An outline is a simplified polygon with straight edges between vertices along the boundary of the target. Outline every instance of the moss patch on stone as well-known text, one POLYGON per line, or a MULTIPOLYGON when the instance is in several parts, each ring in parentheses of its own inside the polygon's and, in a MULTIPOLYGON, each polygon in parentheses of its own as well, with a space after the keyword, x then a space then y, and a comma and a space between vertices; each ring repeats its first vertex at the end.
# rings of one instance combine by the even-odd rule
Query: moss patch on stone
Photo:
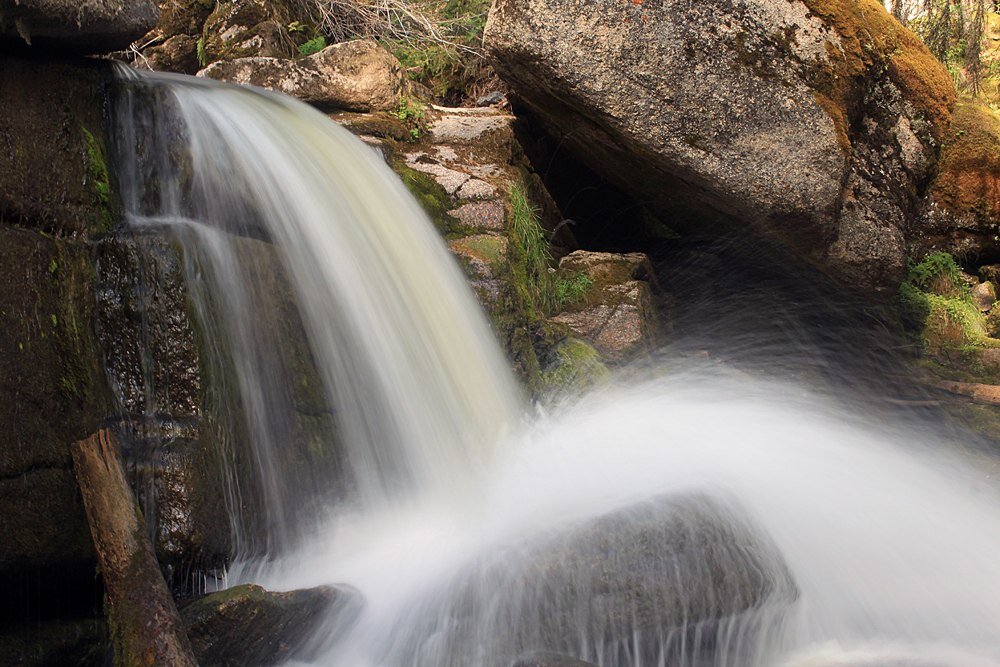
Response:
POLYGON ((470 230, 466 229, 456 218, 449 214, 453 207, 453 202, 446 190, 429 175, 406 166, 401 160, 392 159, 390 165, 433 222, 440 232, 447 238, 454 238, 467 234, 470 230))
POLYGON ((562 393, 582 391, 604 382, 610 377, 610 373, 599 352, 589 344, 576 338, 569 338, 554 348, 551 355, 552 360, 543 371, 542 380, 546 391, 562 393))
POLYGON ((964 98, 956 105, 952 122, 945 139, 937 176, 931 188, 932 201, 953 213, 1000 221, 1000 115, 981 101, 971 98, 964 98))
POLYGON ((844 126, 841 118, 850 118, 858 100, 855 82, 873 73, 887 72, 891 80, 902 92, 904 96, 929 123, 932 136, 939 141, 948 125, 956 97, 953 81, 944 66, 936 60, 917 35, 906 29, 887 12, 878 0, 802 0, 812 13, 819 17, 838 34, 841 49, 828 42, 827 53, 831 63, 815 73, 816 89, 830 101, 820 105, 830 113, 832 103, 838 109, 830 114, 839 130, 844 126))
POLYGON ((922 354, 917 364, 939 377, 952 380, 995 383, 999 369, 995 349, 1000 348, 1000 340, 992 337, 987 317, 977 307, 954 259, 946 253, 933 253, 918 263, 911 263, 907 279, 900 288, 898 303, 904 326, 911 332, 922 354))

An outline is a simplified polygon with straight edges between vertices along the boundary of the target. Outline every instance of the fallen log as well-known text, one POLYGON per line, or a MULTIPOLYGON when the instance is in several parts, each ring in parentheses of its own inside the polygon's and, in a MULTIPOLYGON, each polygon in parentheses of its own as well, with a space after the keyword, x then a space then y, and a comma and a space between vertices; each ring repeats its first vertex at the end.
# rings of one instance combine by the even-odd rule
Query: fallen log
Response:
POLYGON ((148 539, 144 521, 121 465, 118 444, 112 433, 103 429, 89 438, 74 443, 71 448, 74 467, 105 586, 105 609, 115 653, 115 667, 196 667, 197 663, 175 605, 161 574, 148 539))

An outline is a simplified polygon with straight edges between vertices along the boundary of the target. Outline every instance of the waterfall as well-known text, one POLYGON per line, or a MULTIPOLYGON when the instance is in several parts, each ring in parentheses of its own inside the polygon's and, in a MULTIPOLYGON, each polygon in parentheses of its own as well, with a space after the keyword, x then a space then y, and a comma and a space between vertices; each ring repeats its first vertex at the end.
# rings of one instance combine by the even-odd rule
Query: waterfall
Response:
MULTIPOLYGON (((916 422, 882 423, 801 388, 710 366, 645 368, 642 375, 560 404, 528 425, 510 372, 460 273, 432 226, 376 152, 306 106, 274 94, 183 77, 122 72, 117 150, 126 216, 134 233, 167 233, 182 250, 192 302, 217 371, 212 383, 242 422, 243 450, 251 452, 272 534, 266 554, 249 548, 236 575, 279 589, 343 582, 360 590, 366 607, 355 619, 334 615, 299 656, 310 664, 356 667, 506 667, 526 652, 554 651, 613 667, 856 667, 882 665, 980 667, 1000 664, 1000 580, 993 561, 1000 550, 1000 507, 988 457, 970 464, 916 422), (299 363, 283 354, 285 323, 263 319, 262 300, 293 307, 308 340, 307 355, 320 374, 322 413, 334 415, 351 482, 337 503, 302 504, 303 477, 290 476, 281 454, 294 430, 299 363)), ((225 483, 234 512, 246 505, 240 474, 225 483)))
MULTIPOLYGON (((293 506, 305 479, 289 479, 280 459, 292 429, 287 416, 294 412, 287 385, 299 382, 280 355, 282 323, 261 319, 274 316, 259 307, 264 284, 276 270, 286 272, 309 342, 309 352, 321 379, 322 408, 334 415, 352 486, 351 498, 369 508, 401 494, 450 492, 486 465, 495 443, 518 424, 521 406, 517 386, 454 259, 422 211, 378 154, 318 112, 284 96, 180 76, 136 73, 121 67, 117 141, 125 218, 136 233, 166 233, 183 249, 190 296, 219 364, 232 370, 223 391, 234 395, 253 457, 264 499, 258 504, 281 543, 300 508, 293 506)), ((230 481, 231 494, 238 495, 239 479, 230 481)), ((233 497, 229 504, 237 509, 247 501, 233 497)))

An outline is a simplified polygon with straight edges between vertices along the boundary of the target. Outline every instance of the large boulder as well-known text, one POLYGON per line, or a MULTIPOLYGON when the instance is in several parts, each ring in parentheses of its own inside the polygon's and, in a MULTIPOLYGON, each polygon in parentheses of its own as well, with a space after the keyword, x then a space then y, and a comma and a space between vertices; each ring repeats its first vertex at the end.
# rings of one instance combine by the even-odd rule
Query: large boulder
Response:
POLYGON ((157 22, 159 10, 155 0, 0 0, 0 41, 20 41, 41 49, 53 48, 84 53, 107 53, 125 48, 152 28, 157 22))
POLYGON ((675 213, 674 222, 694 224, 708 216, 718 222, 753 225, 851 284, 869 288, 893 288, 903 277, 906 258, 905 222, 917 205, 919 190, 933 168, 938 144, 949 121, 955 94, 950 77, 918 39, 889 16, 877 0, 665 0, 653 2, 580 3, 573 0, 498 0, 492 7, 484 39, 492 62, 527 108, 595 170, 625 190, 675 213))
POLYGON ((295 60, 269 57, 250 57, 214 63, 197 75, 219 80, 262 87, 289 95, 324 109, 344 109, 354 111, 370 111, 396 109, 409 88, 401 65, 391 54, 372 40, 356 40, 330 46, 311 56, 295 60))
MULTIPOLYGON (((665 496, 498 549, 468 571, 459 575, 448 605, 436 615, 422 608, 423 622, 437 622, 433 650, 421 664, 447 667, 471 664, 508 667, 511 657, 541 652, 576 656, 600 664, 675 664, 687 647, 699 646, 705 656, 724 643, 734 658, 756 639, 758 613, 780 612, 797 597, 797 588, 768 537, 752 526, 741 512, 725 504, 700 496, 665 496)), ((423 626, 419 631, 429 636, 431 629, 423 626)))

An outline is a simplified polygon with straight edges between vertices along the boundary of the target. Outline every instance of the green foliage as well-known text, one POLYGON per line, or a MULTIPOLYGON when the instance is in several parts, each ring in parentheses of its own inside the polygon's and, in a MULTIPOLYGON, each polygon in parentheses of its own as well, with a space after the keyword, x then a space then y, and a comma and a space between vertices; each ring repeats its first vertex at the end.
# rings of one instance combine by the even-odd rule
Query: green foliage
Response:
POLYGON ((554 303, 556 310, 561 310, 564 306, 580 301, 593 285, 593 281, 587 274, 579 274, 569 278, 557 276, 554 281, 554 303))
POLYGON ((928 254, 920 263, 910 262, 906 283, 925 292, 934 292, 945 295, 962 291, 961 269, 950 254, 943 252, 928 254))
POLYGON ((207 57, 205 45, 205 38, 203 34, 197 41, 196 46, 196 54, 199 65, 203 68, 207 66, 207 57))
POLYGON ((110 229, 112 220, 111 207, 111 192, 110 177, 101 145, 91 132, 84 127, 80 127, 84 139, 87 162, 87 172, 99 207, 101 211, 101 219, 97 222, 101 231, 106 231, 110 229))
POLYGON ((548 247, 548 242, 539 220, 537 210, 530 202, 522 185, 515 183, 509 189, 509 201, 511 215, 509 232, 512 264, 515 288, 522 293, 523 301, 529 305, 538 318, 555 310, 555 295, 553 274, 549 271, 552 260, 548 247))
POLYGON ((399 101, 397 108, 394 114, 407 128, 411 140, 417 141, 425 130, 424 109, 423 105, 419 102, 403 96, 399 101))
POLYGON ((325 37, 321 35, 305 42, 298 47, 299 54, 302 56, 307 56, 315 54, 324 49, 327 45, 325 37))

